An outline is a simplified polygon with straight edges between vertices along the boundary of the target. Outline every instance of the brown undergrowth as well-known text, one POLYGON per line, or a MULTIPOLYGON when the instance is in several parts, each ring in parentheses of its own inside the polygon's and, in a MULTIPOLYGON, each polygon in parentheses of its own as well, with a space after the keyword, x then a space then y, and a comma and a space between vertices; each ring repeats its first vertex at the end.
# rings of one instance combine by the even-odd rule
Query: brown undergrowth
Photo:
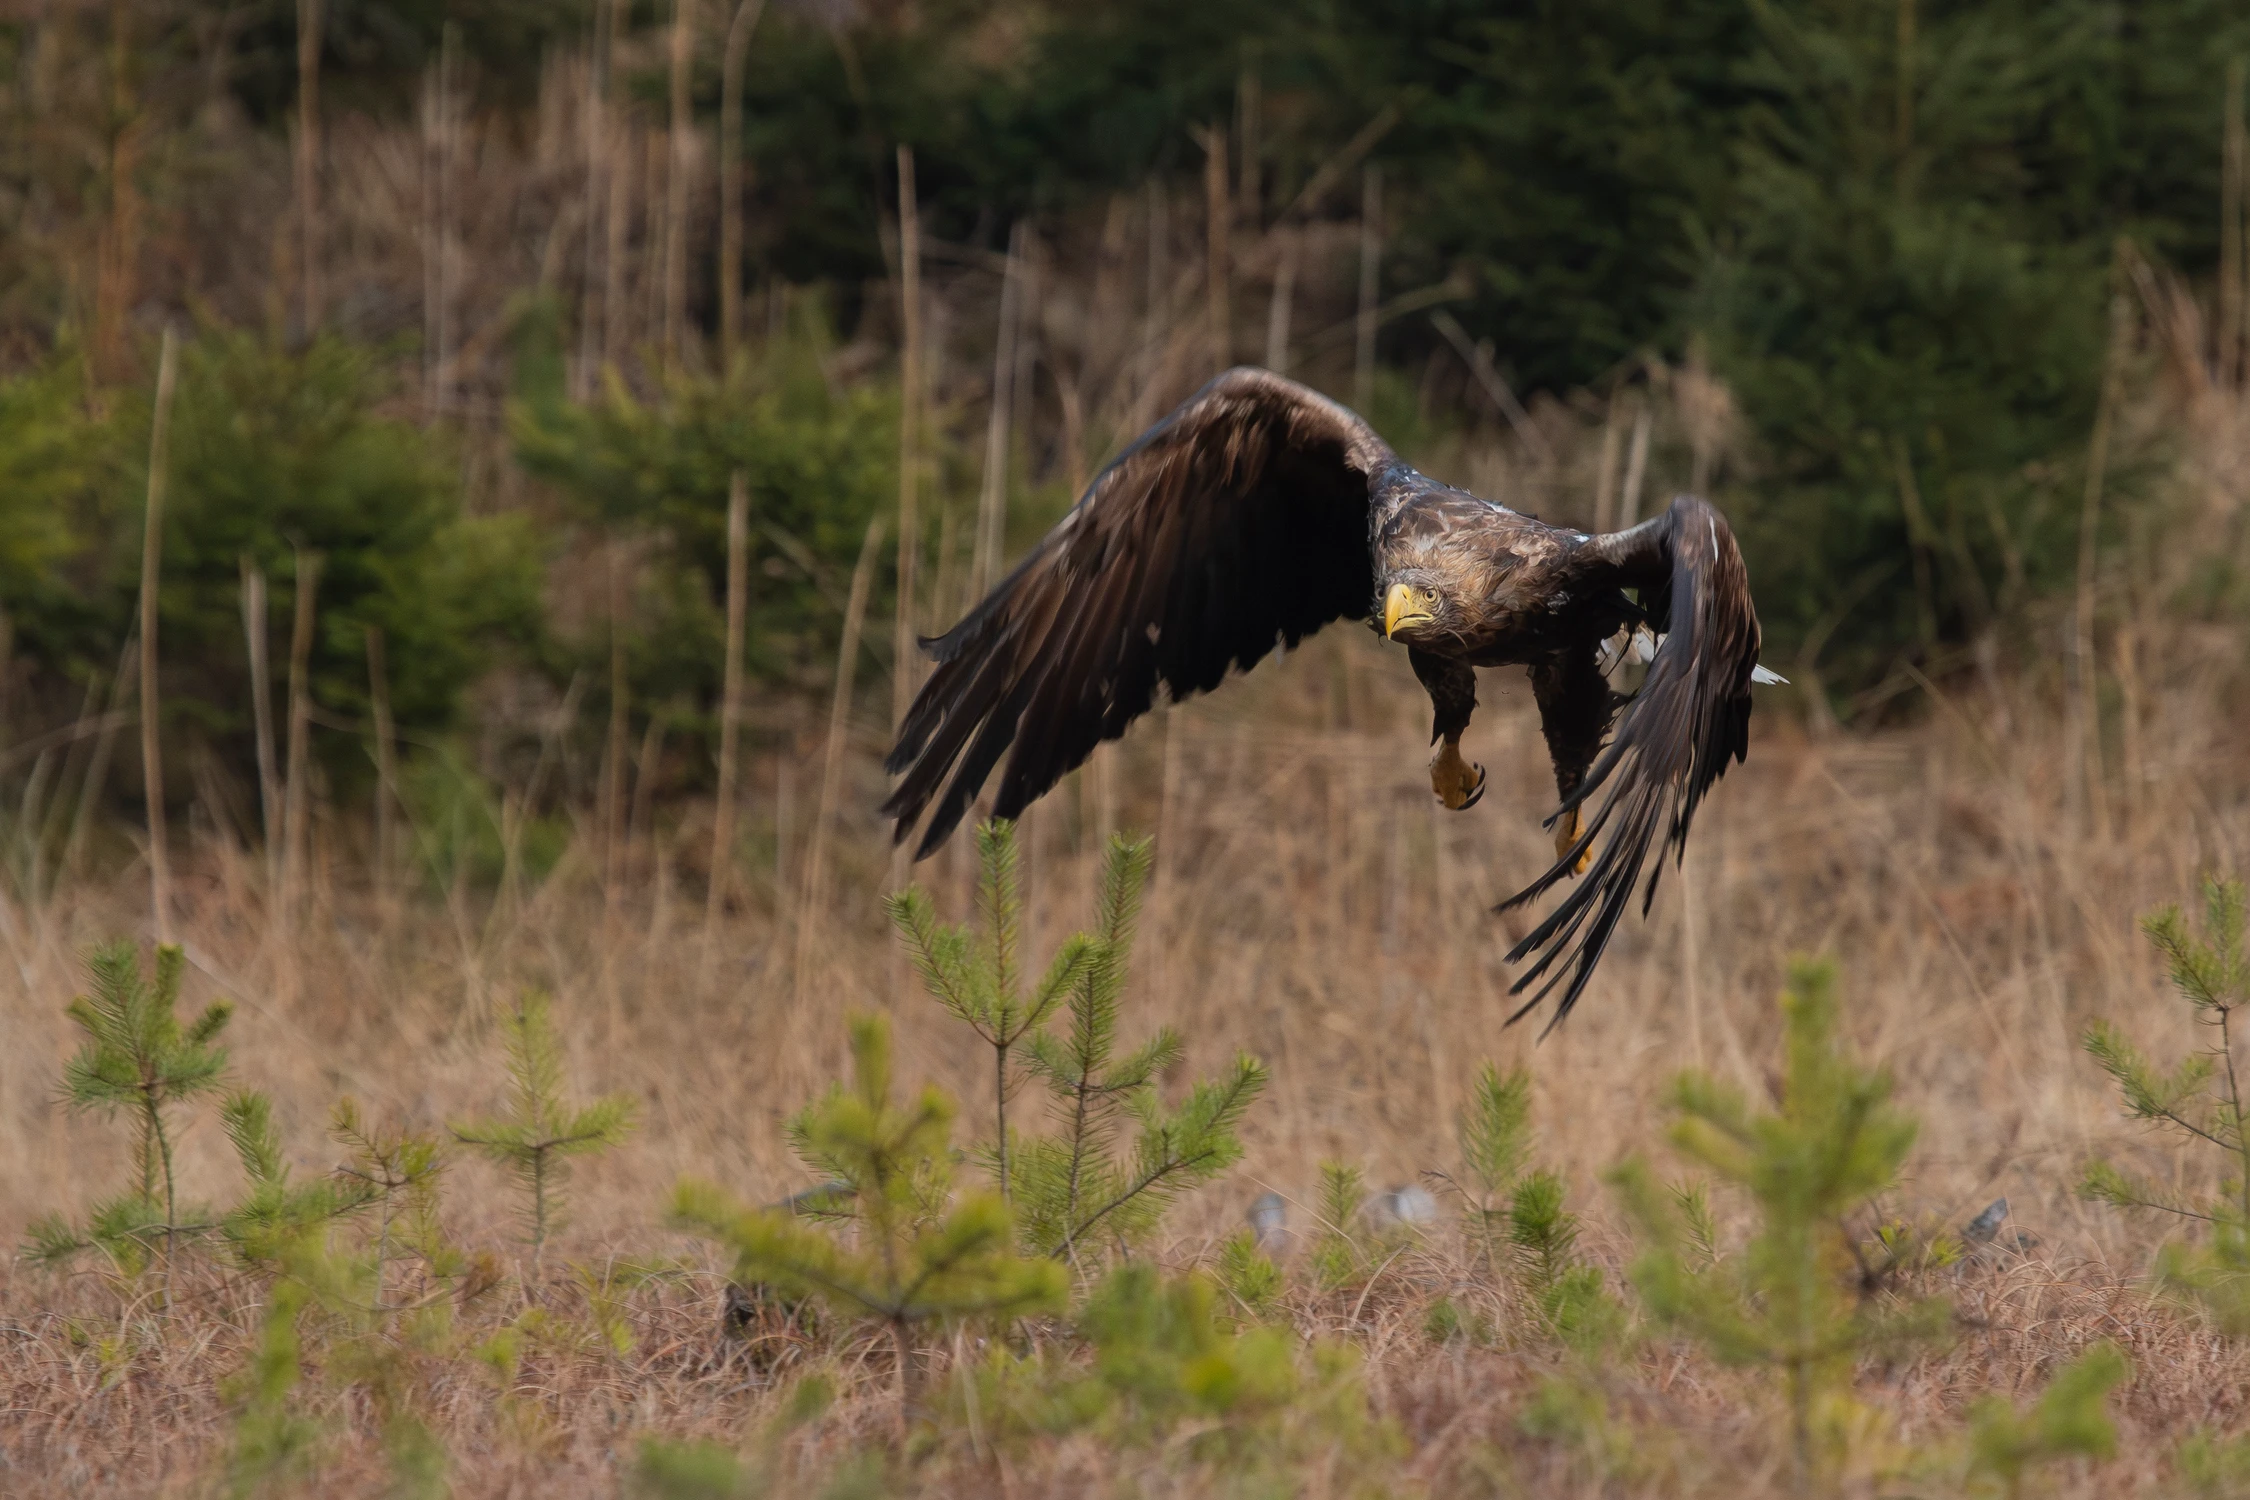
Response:
MULTIPOLYGON (((1897 1448, 1958 1442, 1969 1405, 1993 1391, 2027 1402, 2058 1368, 2105 1339, 2130 1357, 2114 1461, 2068 1461, 2040 1479, 2058 1494, 2186 1493, 2178 1445, 2196 1431, 2238 1432, 2250 1359, 2148 1283, 2164 1230, 2076 1197, 2082 1163, 2098 1153, 2170 1182, 2193 1169, 2124 1118, 2078 1036, 2098 1016, 2164 1057, 2198 1041, 2134 922, 2211 872, 2250 869, 2250 786, 2226 704, 2232 660, 2183 634, 2137 702, 2138 781, 2112 787, 2107 809, 2073 808, 2041 683, 1945 702, 1922 729, 1813 739, 1769 713, 1644 921, 1628 922, 1584 1006, 1552 1037, 1505 1024, 1509 924, 1486 910, 1540 867, 1549 784, 1527 691, 1496 674, 1472 737, 1494 791, 1467 816, 1430 805, 1420 712, 1400 665, 1363 639, 1322 640, 1217 699, 1153 720, 1031 815, 1021 832, 1031 951, 1045 953, 1090 910, 1103 824, 1149 830, 1159 841, 1122 1039, 1178 1027, 1182 1081, 1257 1055, 1272 1084, 1241 1124, 1242 1161, 1172 1211, 1154 1256, 1166 1268, 1214 1267, 1254 1198, 1286 1200, 1287 1325, 1350 1350, 1371 1434, 1358 1447, 1320 1429, 1291 1438, 1266 1487, 1305 1493, 1759 1494, 1789 1487, 1767 1386, 1655 1334, 1586 1371, 1602 1399, 1575 1418, 1551 1394, 1573 1357, 1535 1336, 1522 1292, 1486 1268, 1441 1189, 1436 1217, 1328 1292, 1308 1270, 1324 1160, 1355 1165, 1379 1191, 1460 1169, 1453 1124, 1485 1060, 1529 1070, 1539 1160, 1559 1171, 1584 1222, 1578 1248, 1620 1289, 1634 1244, 1602 1175, 1633 1151, 1682 1176, 1660 1141, 1665 1087, 1686 1066, 1763 1098, 1781 1066, 1777 993, 1791 953, 1834 956, 1848 1050, 1884 1065, 1921 1132, 1900 1187, 1866 1214, 1956 1233, 2000 1196, 2011 1211, 1984 1249, 1916 1284, 1953 1302, 1950 1339, 1859 1364, 1853 1384, 1897 1448)), ((962 1101, 964 1134, 983 1136, 991 1052, 922 995, 875 902, 888 866, 873 823, 856 813, 838 835, 839 903, 801 983, 771 872, 706 931, 691 826, 657 829, 635 856, 640 876, 605 906, 599 868, 577 851, 492 893, 357 889, 338 829, 313 914, 282 940, 263 913, 259 857, 203 837, 180 873, 185 1013, 229 996, 232 1075, 270 1094, 291 1165, 313 1176, 337 1164, 322 1123, 344 1093, 375 1123, 429 1131, 503 1107, 502 1024, 525 988, 547 992, 575 1090, 632 1097, 642 1126, 613 1153, 580 1162, 569 1217, 534 1265, 501 1170, 463 1158, 447 1169, 442 1215, 454 1242, 497 1252, 510 1279, 459 1307, 450 1341, 411 1352, 406 1373, 460 1495, 617 1493, 647 1437, 709 1440, 759 1454, 793 1494, 836 1481, 927 1494, 1237 1493, 1243 1480, 1194 1459, 1189 1438, 1132 1445, 1092 1431, 891 1441, 897 1410, 889 1344, 844 1327, 782 1330, 779 1362, 720 1334, 724 1265, 661 1218, 674 1182, 704 1176, 754 1204, 814 1185, 789 1156, 782 1123, 845 1071, 845 1012, 887 1011, 905 1084, 931 1080, 962 1101)), ((261 1279, 193 1257, 162 1285, 17 1263, 0 1272, 0 1488, 11 1494, 203 1494, 219 1485, 265 1303, 261 1279)), ((125 1177, 127 1151, 116 1131, 55 1105, 87 949, 148 927, 141 870, 6 911, 0 1078, 0 1232, 14 1243, 40 1213, 78 1214, 125 1177)), ((308 1340, 298 1399, 322 1426, 321 1491, 382 1494, 394 1483, 373 1401, 308 1340)), ((215 1118, 193 1117, 176 1143, 182 1200, 226 1201, 237 1185, 215 1118)), ((983 1352, 969 1333, 936 1346, 930 1388, 972 1401, 983 1352)), ((945 917, 967 914, 971 857, 950 851, 918 871, 945 917)), ((1857 1493, 1955 1492, 1870 1477, 1846 1477, 1857 1493)), ((877 772, 860 759, 851 806, 871 806, 877 772)), ((1746 1232, 1720 1202, 1721 1239, 1746 1232)))

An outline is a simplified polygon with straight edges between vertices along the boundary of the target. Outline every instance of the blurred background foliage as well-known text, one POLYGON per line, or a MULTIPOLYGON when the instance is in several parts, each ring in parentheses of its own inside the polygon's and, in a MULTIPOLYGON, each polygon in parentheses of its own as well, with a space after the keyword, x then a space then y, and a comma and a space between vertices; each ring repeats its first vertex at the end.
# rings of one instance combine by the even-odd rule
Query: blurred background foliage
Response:
MULTIPOLYGON (((0 593, 31 712, 64 715, 131 633, 156 328, 186 328, 163 582, 166 698, 181 722, 240 751, 250 695, 238 600, 245 557, 269 576, 279 665, 300 550, 323 556, 313 696, 339 722, 367 717, 366 630, 385 632, 397 721, 411 735, 530 736, 517 701, 606 713, 613 629, 624 639, 633 732, 658 715, 699 747, 681 774, 705 782, 718 688, 729 476, 747 476, 752 518, 749 671, 783 693, 823 687, 861 537, 898 489, 898 145, 914 148, 926 269, 923 629, 967 600, 966 544, 987 448, 1003 256, 1021 225, 1037 287, 1002 441, 1013 547, 1049 519, 1094 464, 1218 364, 1176 336, 1202 314, 1210 140, 1233 230, 1231 358, 1268 347, 1280 257, 1296 235, 1295 372, 1348 397, 1362 162, 1382 171, 1380 300, 1414 308, 1381 318, 1374 414, 1419 451, 1457 456, 1514 442, 1421 308, 1442 304, 1527 405, 1610 426, 1685 369, 1724 395, 1654 433, 1650 488, 1702 480, 1740 524, 1776 659, 1804 650, 1844 709, 1908 665, 1939 676, 1996 647, 2033 660, 2042 603, 2072 583, 2088 447, 2125 300, 2139 297, 2116 361, 2159 357, 2139 322, 2151 277, 2227 308, 2222 130, 2230 64, 2250 53, 2250 12, 2231 0, 1307 0, 1061 4, 1046 0, 137 0, 51 0, 0 21, 0 233, 0 593), (729 24, 748 27, 740 106, 743 333, 726 368, 718 135, 729 24), (319 143, 308 177, 292 162, 305 120, 305 19, 316 19, 319 143), (607 578, 625 557, 629 602, 613 624, 607 578)), ((2154 514, 2160 440, 2120 438, 2100 527, 2105 546, 2154 514)), ((1482 469, 1505 499, 1591 521, 1514 457, 1482 469)), ((2223 562, 2206 599, 2238 593, 2223 562)))

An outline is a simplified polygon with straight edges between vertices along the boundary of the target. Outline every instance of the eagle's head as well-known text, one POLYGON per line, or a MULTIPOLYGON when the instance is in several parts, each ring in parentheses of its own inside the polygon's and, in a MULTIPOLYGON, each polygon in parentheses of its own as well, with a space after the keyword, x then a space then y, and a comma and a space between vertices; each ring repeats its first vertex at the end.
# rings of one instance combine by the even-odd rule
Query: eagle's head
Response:
POLYGON ((1449 580, 1437 571, 1419 568, 1397 570, 1386 575, 1382 615, 1384 636, 1411 644, 1426 644, 1458 636, 1462 626, 1457 591, 1448 586, 1449 580))

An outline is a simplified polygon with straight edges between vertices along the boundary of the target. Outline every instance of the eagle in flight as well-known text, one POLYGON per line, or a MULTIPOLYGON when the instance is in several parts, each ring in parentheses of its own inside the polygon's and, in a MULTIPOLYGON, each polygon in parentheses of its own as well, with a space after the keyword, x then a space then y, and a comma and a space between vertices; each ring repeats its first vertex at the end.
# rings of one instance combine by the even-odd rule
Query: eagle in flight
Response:
POLYGON ((1561 802, 1552 818, 1556 863, 1496 910, 1527 904, 1573 875, 1583 879, 1507 956, 1533 960, 1510 993, 1547 978, 1516 1018, 1562 985, 1557 1023, 1582 993, 1657 844, 1641 905, 1646 914, 1668 849, 1681 851, 1699 799, 1746 747, 1752 682, 1778 680, 1758 666, 1760 632, 1741 556, 1727 523, 1706 500, 1681 494, 1665 513, 1619 533, 1596 536, 1562 528, 1431 480, 1404 463, 1355 412, 1264 369, 1237 368, 1218 376, 1118 456, 1029 555, 947 634, 923 643, 938 665, 913 702, 885 765, 900 780, 882 808, 902 843, 928 813, 916 858, 929 856, 950 835, 1003 755, 1008 757, 992 812, 1011 819, 1152 706, 1158 683, 1178 702, 1341 619, 1359 619, 1400 644, 1434 705, 1432 790, 1448 809, 1473 807, 1485 788, 1485 770, 1464 760, 1458 744, 1476 706, 1475 667, 1528 666, 1561 802), (1642 687, 1628 700, 1609 688, 1621 632, 1628 651, 1656 643, 1642 687))

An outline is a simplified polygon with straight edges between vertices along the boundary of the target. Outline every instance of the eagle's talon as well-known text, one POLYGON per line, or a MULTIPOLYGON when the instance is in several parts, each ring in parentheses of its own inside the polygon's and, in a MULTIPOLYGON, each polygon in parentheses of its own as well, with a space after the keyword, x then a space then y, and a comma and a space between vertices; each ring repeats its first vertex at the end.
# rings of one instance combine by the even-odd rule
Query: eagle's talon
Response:
MULTIPOLYGON (((1574 807, 1558 820, 1554 838, 1554 844, 1558 861, 1567 858, 1571 849, 1581 837, 1583 828, 1580 810, 1574 807)), ((1575 862, 1570 872, 1574 876, 1583 874, 1589 869, 1593 859, 1593 849, 1590 842, 1575 862)))
POLYGON ((1474 806, 1485 790, 1486 776, 1482 766, 1466 762, 1460 755, 1457 739, 1446 739, 1431 763, 1431 781, 1433 792, 1449 810, 1462 811, 1474 806))

